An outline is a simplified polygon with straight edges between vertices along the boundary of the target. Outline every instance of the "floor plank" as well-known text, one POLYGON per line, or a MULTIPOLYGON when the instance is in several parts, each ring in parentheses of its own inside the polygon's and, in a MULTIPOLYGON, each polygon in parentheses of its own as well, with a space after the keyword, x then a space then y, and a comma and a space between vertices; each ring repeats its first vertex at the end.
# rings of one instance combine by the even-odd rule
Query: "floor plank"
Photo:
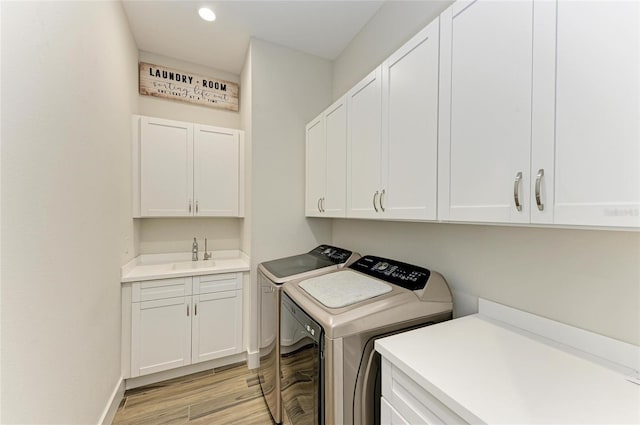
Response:
POLYGON ((241 364, 199 373, 166 381, 127 391, 114 419, 113 425, 179 425, 183 424, 196 425, 271 425, 272 421, 262 396, 256 373, 248 370, 245 364, 241 364))

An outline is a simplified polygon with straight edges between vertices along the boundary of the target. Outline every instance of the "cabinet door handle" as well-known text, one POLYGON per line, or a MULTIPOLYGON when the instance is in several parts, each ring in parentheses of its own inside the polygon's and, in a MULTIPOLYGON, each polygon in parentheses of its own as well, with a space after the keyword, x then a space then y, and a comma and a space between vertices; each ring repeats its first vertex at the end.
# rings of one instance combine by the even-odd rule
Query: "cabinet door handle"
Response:
POLYGON ((541 200, 541 180, 544 175, 544 169, 539 169, 539 170, 536 177, 535 192, 535 196, 537 207, 539 211, 543 211, 544 209, 544 205, 541 200))
POLYGON ((513 192, 515 205, 517 211, 522 211, 522 206, 520 202, 519 195, 520 182, 522 179, 522 172, 518 172, 515 179, 513 192))
POLYGON ((192 214, 192 200, 189 200, 188 210, 190 214, 191 212, 192 214))
POLYGON ((197 302, 194 306, 194 316, 197 316, 197 302))
POLYGON ((190 313, 189 305, 187 303, 187 317, 189 317, 190 313))
POLYGON ((378 194, 379 196, 379 191, 377 191, 374 193, 373 200, 373 206, 375 210, 375 212, 379 212, 376 202, 377 202, 378 194))
POLYGON ((325 207, 325 199, 323 196, 321 199, 321 206, 322 212, 326 212, 325 207))
POLYGON ((385 212, 385 209, 383 205, 385 192, 385 189, 383 189, 381 193, 379 198, 379 202, 380 208, 382 212, 385 212))
POLYGON ((317 205, 318 211, 321 212, 322 212, 321 203, 321 199, 323 198, 318 198, 317 205))
POLYGON ((195 205, 195 209, 197 215, 199 212, 199 204, 197 200, 196 200, 195 205))

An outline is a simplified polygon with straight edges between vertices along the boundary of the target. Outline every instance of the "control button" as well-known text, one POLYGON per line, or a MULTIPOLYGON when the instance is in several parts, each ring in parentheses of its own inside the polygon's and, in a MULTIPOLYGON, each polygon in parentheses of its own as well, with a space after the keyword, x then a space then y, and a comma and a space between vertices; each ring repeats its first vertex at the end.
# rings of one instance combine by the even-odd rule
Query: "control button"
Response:
POLYGON ((378 265, 377 269, 383 271, 381 270, 386 270, 389 266, 389 264, 385 262, 383 262, 378 265))
POLYGON ((324 250, 323 253, 324 254, 329 254, 333 251, 332 250, 328 248, 324 250))

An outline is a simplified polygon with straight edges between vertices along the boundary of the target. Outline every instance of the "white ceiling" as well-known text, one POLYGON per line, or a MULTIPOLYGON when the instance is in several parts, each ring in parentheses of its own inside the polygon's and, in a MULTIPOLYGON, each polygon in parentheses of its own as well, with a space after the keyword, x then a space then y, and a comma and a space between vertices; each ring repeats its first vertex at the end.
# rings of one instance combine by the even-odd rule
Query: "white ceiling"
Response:
POLYGON ((124 8, 137 45, 140 50, 155 53, 237 74, 241 73, 250 38, 254 37, 331 60, 336 59, 343 50, 361 29, 378 10, 384 1, 355 0, 339 1, 318 0, 274 1, 270 0, 254 1, 229 0, 223 1, 204 1, 181 0, 161 1, 123 0, 124 8), (211 7, 218 16, 215 22, 206 22, 198 16, 197 11, 203 5, 211 7))

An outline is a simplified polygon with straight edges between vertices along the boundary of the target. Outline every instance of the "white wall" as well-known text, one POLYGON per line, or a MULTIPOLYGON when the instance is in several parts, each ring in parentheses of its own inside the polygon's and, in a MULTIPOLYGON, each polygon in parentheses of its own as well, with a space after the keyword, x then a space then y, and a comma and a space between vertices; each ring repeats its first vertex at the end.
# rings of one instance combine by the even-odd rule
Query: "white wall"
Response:
POLYGON ((251 54, 251 47, 249 46, 246 54, 241 76, 240 107, 241 128, 245 131, 245 215, 242 225, 241 234, 241 248, 247 255, 251 256, 251 237, 252 185, 252 135, 252 77, 251 54))
POLYGON ((2 2, 2 99, 2 319, 2 423, 90 424, 99 421, 120 379, 120 265, 133 256, 133 227, 130 196, 130 116, 137 111, 137 53, 121 4, 117 2, 2 2))
MULTIPOLYGON (((135 219, 137 234, 136 252, 140 254, 175 252, 186 252, 191 250, 193 237, 197 237, 200 249, 204 251, 204 237, 208 239, 208 250, 232 250, 241 249, 241 236, 242 220, 221 218, 183 218, 177 219, 160 218, 156 219, 135 219)), ((230 128, 241 128, 240 112, 206 107, 175 100, 139 95, 139 113, 143 115, 230 128)), ((139 61, 160 65, 238 83, 240 76, 226 72, 148 52, 139 51, 139 61)), ((240 102, 240 110, 249 109, 246 103, 240 102)), ((244 88, 240 86, 241 97, 244 88)))
MULTIPOLYGON (((331 62, 257 39, 252 39, 251 44, 251 142, 252 146, 251 255, 252 271, 256 270, 257 264, 264 261, 308 251, 320 243, 328 242, 331 235, 331 222, 326 220, 305 220, 304 204, 305 125, 330 103, 331 87, 331 62)), ((255 333, 251 336, 251 349, 257 348, 257 337, 255 333)), ((252 277, 252 288, 256 287, 255 272, 252 277)))
MULTIPOLYGON (((439 271, 447 278, 453 290, 457 313, 463 315, 477 311, 477 297, 484 297, 540 315, 631 343, 640 344, 640 233, 610 231, 546 229, 469 225, 408 223, 353 220, 335 220, 333 227, 332 243, 366 253, 381 255, 422 265, 439 271)), ((343 93, 421 28, 414 28, 417 23, 426 24, 435 16, 428 2, 387 2, 335 62, 333 82, 334 99, 343 93)), ((435 5, 438 10, 444 10, 451 2, 440 2, 435 5)))
POLYGON ((477 298, 482 297, 611 337, 636 344, 640 344, 640 233, 601 231, 427 223, 375 222, 359 220, 335 220, 333 243, 366 253, 388 257, 424 266, 442 273, 452 288, 459 316, 477 311, 477 298))
POLYGON ((380 64, 393 52, 447 8, 453 1, 449 0, 419 1, 394 0, 385 2, 377 12, 344 50, 334 62, 333 73, 333 98, 337 99, 380 64))
POLYGON ((135 220, 139 228, 140 235, 138 254, 190 252, 193 244, 193 238, 197 237, 201 258, 205 248, 205 238, 207 238, 207 245, 208 251, 225 250, 241 250, 241 239, 242 219, 236 218, 147 218, 135 220))

